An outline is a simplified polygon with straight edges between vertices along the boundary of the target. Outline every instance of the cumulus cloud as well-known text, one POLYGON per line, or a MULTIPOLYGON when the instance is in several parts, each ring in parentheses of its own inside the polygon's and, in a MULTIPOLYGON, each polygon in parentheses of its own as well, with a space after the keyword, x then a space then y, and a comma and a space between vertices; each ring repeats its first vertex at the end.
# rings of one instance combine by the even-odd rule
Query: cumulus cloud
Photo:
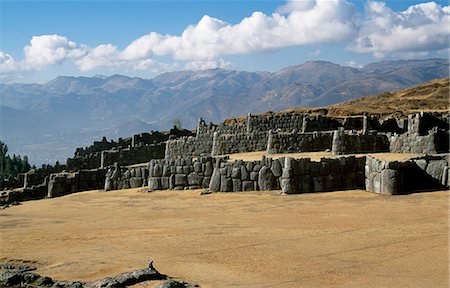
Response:
POLYGON ((404 52, 420 52, 435 51, 443 49, 449 46, 449 6, 442 7, 434 2, 424 3, 413 5, 404 11, 396 12, 389 8, 382 2, 369 1, 366 5, 366 13, 362 23, 357 37, 349 48, 352 51, 360 53, 373 53, 375 58, 383 58, 387 53, 404 52))
POLYGON ((39 69, 46 66, 59 63, 67 59, 82 57, 85 53, 84 49, 77 46, 76 42, 70 41, 65 37, 58 35, 44 35, 40 36, 33 36, 29 45, 25 46, 24 51, 24 61, 26 65, 33 69, 39 69))
MULTIPOLYGON (((24 50, 24 60, 17 61, 2 51, 0 55, 0 75, 11 73, 43 69, 47 66, 72 61, 80 71, 91 71, 99 68, 161 71, 183 67, 187 69, 226 68, 233 64, 222 59, 228 55, 237 55, 274 50, 287 47, 325 43, 350 43, 347 50, 359 53, 371 53, 376 58, 382 58, 389 54, 423 57, 430 51, 449 49, 449 6, 442 7, 434 2, 423 3, 411 6, 404 11, 396 12, 389 8, 384 2, 368 1, 364 13, 359 14, 352 3, 345 0, 290 0, 269 15, 257 11, 234 25, 205 14, 198 23, 187 26, 180 35, 163 35, 156 32, 151 32, 133 41, 121 51, 111 42, 92 47, 81 45, 60 35, 48 35, 34 36, 24 50), (157 58, 172 59, 172 63, 159 63, 157 58)), ((310 56, 320 56, 320 50, 310 52, 310 56)))

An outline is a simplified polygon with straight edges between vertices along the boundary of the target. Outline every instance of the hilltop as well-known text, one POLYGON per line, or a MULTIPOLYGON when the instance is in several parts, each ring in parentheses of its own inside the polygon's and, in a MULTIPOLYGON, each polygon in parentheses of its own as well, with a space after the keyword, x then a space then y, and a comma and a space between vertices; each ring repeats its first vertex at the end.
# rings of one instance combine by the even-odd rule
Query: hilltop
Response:
MULTIPOLYGON (((414 113, 422 111, 449 112, 450 110, 449 78, 442 78, 429 81, 425 83, 401 90, 393 92, 386 92, 376 95, 363 97, 332 105, 320 107, 308 107, 292 108, 275 112, 270 111, 260 115, 273 115, 288 114, 309 113, 330 116, 351 116, 367 114, 383 117, 390 116, 400 116, 414 113)), ((228 123, 238 123, 246 117, 242 116, 240 117, 230 118, 225 121, 228 123)))

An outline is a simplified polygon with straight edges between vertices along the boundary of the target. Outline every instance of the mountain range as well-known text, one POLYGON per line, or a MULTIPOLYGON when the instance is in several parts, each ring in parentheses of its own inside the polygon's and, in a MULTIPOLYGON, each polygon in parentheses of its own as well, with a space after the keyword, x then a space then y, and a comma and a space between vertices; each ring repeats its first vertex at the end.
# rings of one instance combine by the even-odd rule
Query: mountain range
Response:
POLYGON ((10 146, 10 151, 28 155, 31 162, 38 164, 64 160, 71 156, 76 147, 85 146, 101 137, 116 138, 151 130, 164 130, 170 128, 176 120, 180 120, 184 128, 192 128, 196 125, 198 117, 202 117, 208 121, 219 122, 228 117, 296 107, 329 105, 364 96, 393 91, 422 83, 436 78, 449 77, 449 61, 445 59, 419 60, 385 61, 369 64, 361 68, 354 68, 323 61, 314 61, 295 66, 287 67, 275 72, 251 72, 214 69, 199 71, 182 71, 163 73, 151 79, 113 75, 109 77, 72 77, 62 76, 43 84, 0 84, 0 138, 10 146))

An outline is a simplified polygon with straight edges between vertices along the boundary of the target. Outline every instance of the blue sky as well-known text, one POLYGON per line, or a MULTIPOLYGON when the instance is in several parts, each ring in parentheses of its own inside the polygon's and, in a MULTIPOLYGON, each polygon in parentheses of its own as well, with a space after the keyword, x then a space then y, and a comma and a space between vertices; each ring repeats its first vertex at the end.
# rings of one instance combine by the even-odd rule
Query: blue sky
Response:
POLYGON ((52 1, 16 1, 0 0, 0 82, 46 82, 60 75, 90 76, 98 74, 110 75, 115 73, 150 78, 162 72, 187 69, 225 68, 254 71, 258 70, 275 71, 286 66, 299 64, 312 60, 324 60, 356 67, 375 61, 412 58, 448 57, 449 35, 449 10, 447 1, 361 1, 339 0, 265 1, 52 1))

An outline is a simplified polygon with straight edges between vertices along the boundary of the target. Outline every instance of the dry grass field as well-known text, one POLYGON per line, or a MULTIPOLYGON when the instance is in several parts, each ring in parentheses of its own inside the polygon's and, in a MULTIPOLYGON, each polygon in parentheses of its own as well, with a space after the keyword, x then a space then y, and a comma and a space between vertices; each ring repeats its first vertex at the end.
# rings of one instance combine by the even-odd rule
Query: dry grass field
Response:
POLYGON ((155 260, 155 266, 160 272, 182 279, 198 283, 205 287, 449 287, 448 236, 449 228, 449 195, 447 191, 425 193, 391 197, 377 195, 362 191, 351 191, 283 196, 279 196, 276 191, 264 192, 222 193, 201 196, 198 191, 161 191, 146 193, 139 189, 115 191, 89 191, 58 198, 32 201, 0 211, 0 262, 31 260, 38 266, 37 272, 61 280, 94 280, 145 266, 149 259, 155 260))
MULTIPOLYGON (((398 116, 416 113, 421 111, 438 112, 444 113, 450 111, 449 78, 441 78, 391 93, 387 92, 376 95, 363 97, 337 104, 321 107, 307 107, 293 108, 280 111, 261 113, 261 115, 299 114, 304 113, 325 115, 333 117, 346 117, 366 114, 377 115, 384 117, 394 115, 398 116)), ((230 118, 225 120, 226 124, 243 124, 246 118, 245 116, 230 118)))

